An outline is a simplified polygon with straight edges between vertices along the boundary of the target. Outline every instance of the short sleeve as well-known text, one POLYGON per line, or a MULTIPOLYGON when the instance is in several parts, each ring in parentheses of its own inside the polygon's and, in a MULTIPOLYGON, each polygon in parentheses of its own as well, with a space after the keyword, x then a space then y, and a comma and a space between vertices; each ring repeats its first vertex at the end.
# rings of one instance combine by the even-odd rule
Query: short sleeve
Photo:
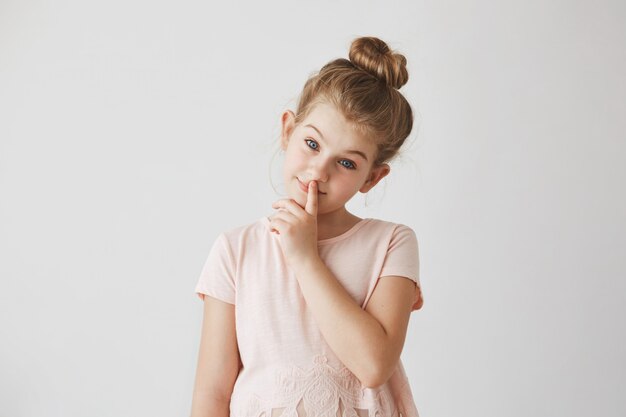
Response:
POLYGON ((228 240, 222 232, 217 238, 214 243, 205 262, 196 286, 195 291, 200 299, 204 301, 204 294, 209 295, 220 300, 231 304, 235 304, 235 295, 236 291, 235 280, 235 262, 228 240))
POLYGON ((415 296, 415 301, 411 311, 417 310, 421 308, 423 304, 423 298, 419 276, 419 254, 417 237, 414 231, 406 225, 399 224, 394 229, 388 248, 384 262, 381 270, 380 277, 389 276, 402 276, 410 279, 416 283, 415 296))

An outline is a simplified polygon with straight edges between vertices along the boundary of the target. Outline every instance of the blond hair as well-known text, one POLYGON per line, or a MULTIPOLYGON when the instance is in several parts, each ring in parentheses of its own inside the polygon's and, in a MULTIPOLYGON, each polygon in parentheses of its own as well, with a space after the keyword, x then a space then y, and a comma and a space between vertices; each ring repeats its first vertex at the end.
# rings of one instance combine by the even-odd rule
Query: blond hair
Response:
POLYGON ((376 143, 378 150, 372 166, 379 166, 393 159, 412 130, 413 122, 413 113, 411 107, 405 98, 398 90, 408 81, 407 62, 404 56, 391 50, 385 42, 375 37, 359 37, 352 41, 349 53, 349 59, 341 58, 330 61, 318 71, 310 76, 304 86, 297 105, 295 121, 296 125, 303 121, 317 104, 324 101, 334 106, 363 137, 376 143))

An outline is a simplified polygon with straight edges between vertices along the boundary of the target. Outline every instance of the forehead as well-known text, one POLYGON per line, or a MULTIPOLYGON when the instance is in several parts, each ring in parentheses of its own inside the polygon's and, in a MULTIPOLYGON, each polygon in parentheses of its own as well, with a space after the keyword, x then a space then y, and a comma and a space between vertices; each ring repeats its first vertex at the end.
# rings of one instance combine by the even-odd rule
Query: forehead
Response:
POLYGON ((312 125, 320 131, 323 136, 322 140, 327 144, 342 150, 351 149, 359 149, 371 155, 375 149, 375 145, 366 139, 354 129, 353 125, 347 121, 343 114, 332 105, 326 102, 321 102, 314 107, 302 123, 302 128, 314 130, 306 125, 312 125))

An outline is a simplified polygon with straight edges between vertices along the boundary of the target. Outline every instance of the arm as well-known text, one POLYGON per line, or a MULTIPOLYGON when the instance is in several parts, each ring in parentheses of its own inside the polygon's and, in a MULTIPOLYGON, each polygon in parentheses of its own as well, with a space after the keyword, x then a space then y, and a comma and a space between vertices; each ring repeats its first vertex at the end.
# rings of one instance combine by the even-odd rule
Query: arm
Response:
POLYGON ((229 417, 230 400, 234 385, 241 366, 235 330, 235 306, 204 294, 204 311, 200 347, 192 403, 191 417, 229 417))
POLYGON ((338 281, 321 259, 315 258, 308 262, 297 265, 295 273, 307 304, 311 309, 318 325, 327 342, 341 361, 365 386, 372 388, 381 385, 387 381, 397 366, 405 339, 412 306, 415 300, 416 284, 408 278, 395 276, 381 277, 364 311, 338 281))

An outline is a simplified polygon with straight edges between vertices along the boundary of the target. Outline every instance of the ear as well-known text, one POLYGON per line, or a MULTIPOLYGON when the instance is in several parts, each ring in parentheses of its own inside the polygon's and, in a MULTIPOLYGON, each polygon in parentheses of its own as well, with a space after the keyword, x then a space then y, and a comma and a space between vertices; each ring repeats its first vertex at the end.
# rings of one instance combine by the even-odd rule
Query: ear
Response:
POLYGON ((285 110, 281 116, 281 135, 280 139, 281 143, 281 148, 284 152, 287 148, 288 142, 291 135, 295 127, 295 114, 290 110, 285 110))
POLYGON ((388 164, 381 164, 383 165, 372 168, 369 175, 367 179, 359 190, 359 191, 363 193, 367 193, 371 189, 383 178, 390 173, 390 168, 388 164))

